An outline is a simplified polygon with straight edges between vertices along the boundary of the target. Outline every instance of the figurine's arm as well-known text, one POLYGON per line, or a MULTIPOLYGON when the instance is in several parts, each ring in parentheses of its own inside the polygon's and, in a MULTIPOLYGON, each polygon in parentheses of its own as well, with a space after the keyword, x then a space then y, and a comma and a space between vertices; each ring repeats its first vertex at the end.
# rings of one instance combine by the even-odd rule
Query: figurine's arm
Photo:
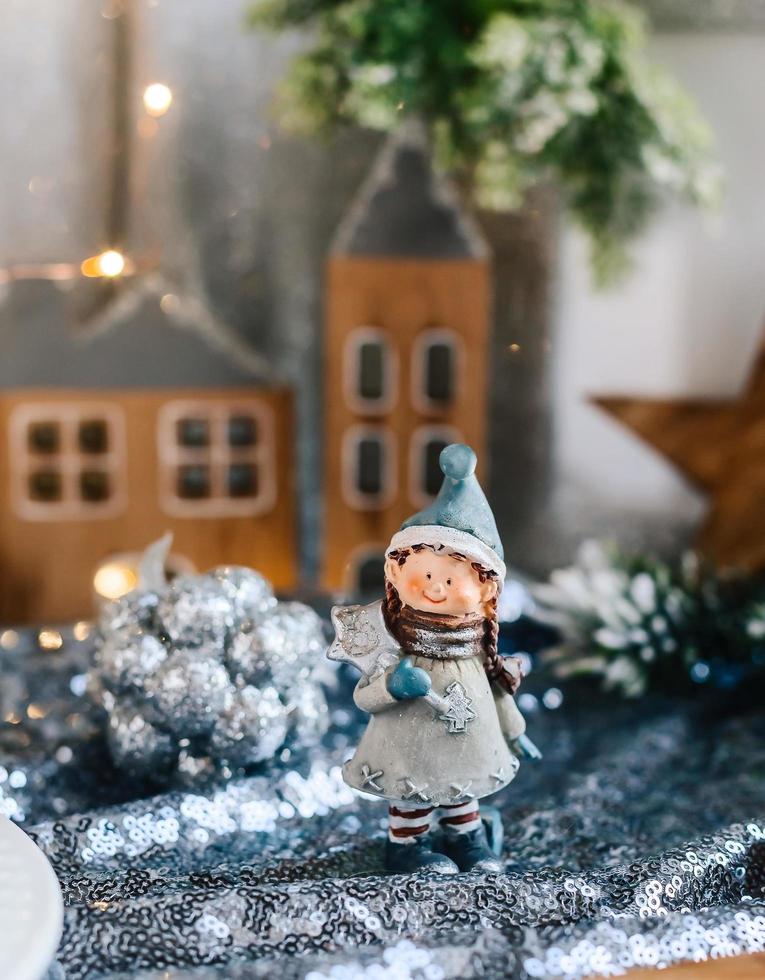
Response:
POLYGON ((525 733, 526 727, 525 719, 518 708, 512 695, 495 685, 494 690, 494 699, 501 730, 506 740, 513 741, 519 738, 525 733))
POLYGON ((512 695, 495 685, 494 690, 495 704, 500 723, 501 730, 512 752, 519 758, 538 760, 542 758, 542 754, 533 742, 525 735, 526 723, 512 695))
POLYGON ((388 690, 387 683, 389 677, 393 671, 393 667, 371 679, 362 676, 354 691, 353 698, 357 707, 370 714, 376 714, 398 703, 397 699, 392 696, 388 690))

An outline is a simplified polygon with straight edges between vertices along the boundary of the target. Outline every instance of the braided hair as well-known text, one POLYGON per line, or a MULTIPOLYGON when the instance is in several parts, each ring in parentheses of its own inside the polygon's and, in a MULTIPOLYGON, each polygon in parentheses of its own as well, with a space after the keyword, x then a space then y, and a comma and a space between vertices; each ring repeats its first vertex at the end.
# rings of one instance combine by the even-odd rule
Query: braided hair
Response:
MULTIPOLYGON (((518 688, 522 678, 519 659, 512 657, 504 657, 498 653, 499 626, 497 608, 497 593, 488 602, 490 613, 484 620, 483 650, 484 654, 484 669, 490 682, 496 683, 513 695, 518 688)), ((403 604, 398 592, 392 582, 386 578, 386 595, 383 604, 383 616, 388 630, 395 635, 397 622, 400 617, 403 604)), ((419 544, 410 548, 391 550, 387 557, 402 567, 411 553, 417 553, 431 546, 419 544)), ((482 584, 488 581, 497 581, 497 573, 476 562, 471 562, 471 567, 477 574, 482 584)))
MULTIPOLYGON (((396 625, 400 616, 403 604, 393 583, 386 577, 385 581, 386 595, 383 604, 383 616, 387 629, 395 636, 396 630, 396 625)), ((387 557, 402 566, 411 552, 408 548, 390 551, 387 557)))

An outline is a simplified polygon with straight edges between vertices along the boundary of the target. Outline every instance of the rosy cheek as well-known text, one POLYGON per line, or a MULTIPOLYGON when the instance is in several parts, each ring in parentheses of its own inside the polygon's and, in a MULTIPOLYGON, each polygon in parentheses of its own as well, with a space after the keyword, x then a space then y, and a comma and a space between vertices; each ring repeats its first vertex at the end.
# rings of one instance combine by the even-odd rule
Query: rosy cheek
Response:
POLYGON ((421 591, 423 587, 423 580, 418 576, 409 576, 402 584, 405 590, 410 593, 413 592, 421 591))
POLYGON ((466 586, 458 590, 459 601, 466 607, 472 608, 478 604, 478 595, 473 589, 468 586, 466 586))

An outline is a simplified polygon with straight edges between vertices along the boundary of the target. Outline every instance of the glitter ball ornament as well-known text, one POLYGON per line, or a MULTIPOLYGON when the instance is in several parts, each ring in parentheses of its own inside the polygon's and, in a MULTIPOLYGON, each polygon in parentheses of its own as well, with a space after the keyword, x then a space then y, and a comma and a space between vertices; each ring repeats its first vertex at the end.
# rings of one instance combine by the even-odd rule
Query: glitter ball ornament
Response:
POLYGON ((115 764, 135 775, 164 780, 176 777, 187 783, 239 773, 272 760, 286 743, 295 748, 316 743, 327 728, 328 714, 323 692, 313 675, 322 660, 325 645, 321 621, 311 609, 297 602, 278 603, 267 580, 249 568, 221 567, 201 575, 185 575, 158 590, 141 589, 105 607, 101 615, 98 648, 88 687, 107 715, 107 741, 115 764))
POLYGON ((254 570, 240 566, 219 566, 207 574, 218 584, 228 600, 233 611, 233 622, 234 626, 257 622, 260 617, 278 605, 272 588, 267 579, 254 570))
POLYGON ((143 630, 151 631, 155 628, 156 620, 156 614, 159 598, 156 592, 143 589, 137 589, 120 598, 107 602, 102 606, 99 619, 99 627, 102 633, 113 637, 121 633, 132 633, 143 630))
POLYGON ((146 681, 152 677, 168 657, 167 647, 153 635, 134 630, 121 632, 111 636, 102 643, 99 654, 100 666, 103 680, 111 688, 117 691, 133 688, 144 688, 146 681))
POLYGON ((205 576, 178 576, 159 600, 157 615, 171 642, 180 646, 200 646, 208 640, 216 645, 222 644, 227 632, 233 624, 233 607, 220 582, 205 576))
POLYGON ((110 713, 107 731, 107 740, 114 763, 135 775, 166 774, 171 770, 178 756, 177 746, 171 736, 149 723, 139 709, 126 702, 115 705, 110 713))
POLYGON ((259 688, 247 686, 235 694, 217 721, 211 737, 211 747, 216 757, 231 767, 245 766, 250 763, 263 761, 273 757, 285 740, 289 726, 287 707, 274 687, 259 688))
POLYGON ((227 658, 230 671, 246 683, 261 686, 272 678, 279 689, 288 690, 304 682, 320 659, 325 647, 320 619, 314 611, 300 603, 290 602, 277 605, 245 632, 238 633, 229 646, 227 658))
POLYGON ((206 651, 191 649, 172 653, 146 686, 147 695, 156 711, 156 715, 162 725, 181 738, 209 734, 218 716, 232 699, 233 692, 228 673, 221 663, 206 651))

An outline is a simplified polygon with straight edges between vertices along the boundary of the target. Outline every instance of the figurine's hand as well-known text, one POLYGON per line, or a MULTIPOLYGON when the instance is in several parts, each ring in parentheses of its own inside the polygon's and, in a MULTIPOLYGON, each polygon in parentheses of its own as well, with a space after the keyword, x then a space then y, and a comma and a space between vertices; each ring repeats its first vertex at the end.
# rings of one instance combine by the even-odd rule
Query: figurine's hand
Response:
POLYGON ((537 761, 542 759, 542 754, 530 738, 523 734, 510 742, 510 750, 519 758, 525 758, 530 760, 537 761))
POLYGON ((413 667, 411 657, 404 657, 400 662, 387 680, 387 690, 397 700, 405 700, 418 698, 428 694, 431 688, 431 683, 428 673, 421 668, 413 667))

